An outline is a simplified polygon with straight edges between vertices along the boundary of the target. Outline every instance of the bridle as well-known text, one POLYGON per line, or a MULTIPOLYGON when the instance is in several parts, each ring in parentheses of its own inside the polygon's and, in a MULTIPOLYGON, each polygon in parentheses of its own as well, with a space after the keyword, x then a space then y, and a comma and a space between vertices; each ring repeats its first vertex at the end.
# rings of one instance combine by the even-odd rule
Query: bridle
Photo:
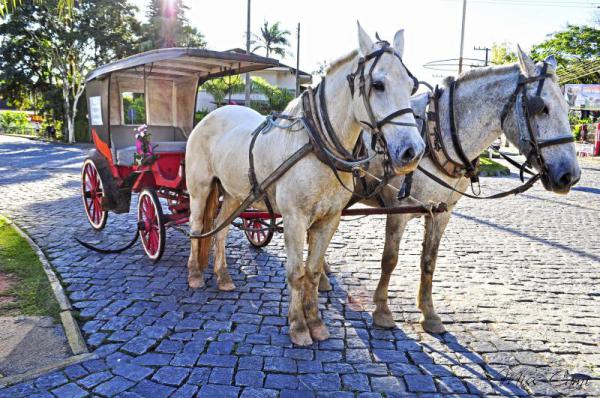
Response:
POLYGON ((412 96, 418 89, 419 82, 404 64, 402 58, 387 41, 381 40, 377 42, 381 47, 365 56, 359 58, 356 70, 346 76, 352 98, 354 98, 356 81, 358 77, 358 93, 363 98, 363 102, 369 121, 359 121, 369 128, 372 134, 371 146, 376 154, 368 157, 360 135, 352 153, 344 148, 332 126, 329 118, 325 96, 326 78, 323 78, 315 90, 309 89, 303 93, 303 105, 305 116, 303 121, 309 134, 309 138, 314 144, 314 151, 318 158, 332 169, 338 180, 344 188, 354 193, 355 190, 346 186, 338 175, 338 171, 352 172, 357 179, 362 168, 366 169, 374 155, 383 155, 384 173, 381 183, 368 194, 359 199, 367 199, 378 193, 387 183, 394 173, 386 139, 382 131, 383 126, 389 124, 419 128, 416 123, 400 122, 393 119, 406 114, 414 114, 410 107, 394 111, 380 120, 375 116, 370 100, 373 88, 367 81, 372 82, 372 74, 378 62, 384 54, 390 54, 398 59, 413 82, 412 96), (367 71, 367 62, 373 61, 367 71), (315 92, 316 90, 319 100, 317 105, 315 92))
POLYGON ((523 172, 533 173, 526 168, 532 167, 532 160, 535 160, 540 169, 540 176, 547 179, 549 170, 541 151, 545 147, 569 143, 573 142, 574 138, 572 134, 567 134, 549 139, 542 140, 534 129, 532 123, 532 117, 536 116, 547 111, 547 107, 541 95, 544 83, 546 78, 551 78, 551 75, 547 73, 548 63, 544 62, 540 75, 532 77, 520 76, 515 90, 509 99, 501 114, 501 126, 504 127, 505 120, 511 108, 514 108, 517 115, 515 121, 519 130, 521 142, 530 148, 525 154, 527 160, 520 167, 520 177, 523 182, 523 172), (516 104, 519 94, 521 94, 521 106, 520 110, 525 121, 527 136, 523 130, 522 125, 519 121, 519 108, 516 104), (535 96, 530 98, 527 93, 527 84, 538 82, 535 96))
MULTIPOLYGON (((532 118, 548 110, 541 96, 545 79, 552 77, 547 71, 548 63, 544 62, 540 75, 529 77, 520 74, 517 86, 502 111, 500 119, 502 129, 512 107, 516 110, 515 122, 519 130, 520 141, 529 146, 529 150, 525 153, 526 159, 524 163, 520 164, 506 156, 502 157, 520 169, 521 180, 524 184, 509 191, 503 192, 487 197, 481 197, 477 195, 470 195, 457 190, 422 167, 418 166, 419 170, 436 182, 445 187, 468 197, 478 199, 491 199, 504 197, 513 194, 521 193, 532 187, 538 179, 548 180, 549 169, 540 150, 546 147, 574 142, 574 137, 570 134, 543 140, 539 138, 537 132, 533 127, 532 118), (527 93, 527 84, 538 82, 535 96, 530 98, 527 93), (541 171, 536 174, 530 168, 534 158, 541 171), (521 110, 527 134, 524 133, 518 112, 521 110), (525 183, 523 173, 531 173, 532 177, 525 183), (519 95, 521 95, 521 107, 516 106, 519 95)), ((454 148, 461 161, 456 161, 450 158, 448 151, 444 144, 439 117, 439 109, 438 102, 442 92, 437 87, 432 97, 434 108, 434 112, 428 112, 428 121, 433 120, 435 124, 433 135, 429 130, 424 122, 424 131, 429 156, 436 167, 452 178, 470 177, 472 186, 477 180, 479 157, 472 161, 468 159, 463 150, 457 132, 454 114, 454 95, 459 82, 453 81, 449 88, 449 99, 450 131, 454 148), (444 153, 445 161, 441 161, 440 150, 444 153)))

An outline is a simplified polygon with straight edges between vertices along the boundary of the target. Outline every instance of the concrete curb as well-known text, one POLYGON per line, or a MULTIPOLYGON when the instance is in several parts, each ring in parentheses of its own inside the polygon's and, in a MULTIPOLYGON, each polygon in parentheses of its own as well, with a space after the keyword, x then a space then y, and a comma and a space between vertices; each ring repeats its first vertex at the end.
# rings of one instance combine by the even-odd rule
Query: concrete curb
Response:
POLYGON ((35 377, 47 372, 71 365, 71 364, 94 358, 95 354, 90 354, 85 341, 73 314, 73 309, 69 300, 59 280, 46 257, 41 249, 29 235, 25 232, 14 222, 7 217, 3 216, 7 221, 28 243, 37 255, 45 271, 51 285, 53 292, 60 307, 60 315, 62 324, 70 347, 74 356, 68 358, 55 364, 45 367, 27 372, 21 375, 6 377, 0 379, 0 386, 5 386, 16 383, 29 378, 35 377))

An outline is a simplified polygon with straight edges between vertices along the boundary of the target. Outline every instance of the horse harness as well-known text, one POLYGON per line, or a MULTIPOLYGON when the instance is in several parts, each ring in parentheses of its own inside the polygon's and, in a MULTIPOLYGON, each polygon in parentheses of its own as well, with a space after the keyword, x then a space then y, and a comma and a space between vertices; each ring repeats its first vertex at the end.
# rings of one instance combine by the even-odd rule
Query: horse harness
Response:
MULTIPOLYGON (((573 135, 566 135, 544 140, 539 139, 537 133, 534 129, 531 120, 535 116, 548 111, 541 95, 545 79, 552 77, 547 71, 548 65, 545 61, 541 72, 538 76, 528 77, 520 74, 517 86, 501 112, 501 127, 504 128, 505 119, 513 107, 518 114, 517 99, 521 93, 521 109, 526 127, 526 136, 517 117, 516 122, 519 129, 521 142, 529 146, 524 163, 520 165, 515 161, 504 156, 510 163, 519 167, 521 180, 524 184, 513 189, 486 197, 467 194, 456 189, 445 182, 419 165, 417 169, 439 184, 465 196, 476 199, 494 199, 524 192, 533 186, 536 181, 541 178, 548 178, 548 168, 542 155, 541 148, 573 142, 573 135), (527 93, 527 84, 538 82, 535 96, 530 98, 527 93), (540 168, 540 172, 536 174, 529 169, 532 165, 533 158, 540 168), (523 172, 531 173, 532 177, 524 183, 523 172)), ((454 97, 459 81, 453 81, 449 88, 449 115, 450 133, 454 149, 461 161, 456 161, 450 157, 449 152, 444 143, 439 114, 439 100, 444 92, 437 86, 430 101, 434 109, 427 112, 427 120, 424 124, 423 131, 429 157, 437 168, 450 178, 458 178, 465 177, 470 178, 472 186, 478 179, 479 156, 473 160, 469 160, 463 150, 457 131, 454 112, 454 97), (429 129, 429 123, 434 125, 429 129)))
MULTIPOLYGON (((368 168, 369 163, 375 155, 368 157, 360 135, 352 153, 345 149, 330 122, 325 99, 325 77, 315 90, 309 89, 301 95, 303 115, 299 117, 282 114, 271 114, 253 131, 249 147, 249 168, 248 175, 251 187, 251 191, 244 201, 222 223, 211 230, 200 234, 190 233, 190 239, 200 239, 214 235, 231 223, 237 216, 255 202, 263 200, 270 215, 270 228, 275 227, 275 215, 266 190, 299 161, 311 152, 323 163, 328 166, 345 189, 354 193, 354 191, 346 186, 339 176, 339 172, 349 172, 356 176, 362 168, 368 168), (303 126, 309 137, 309 142, 305 144, 281 164, 259 184, 255 170, 253 150, 259 135, 268 133, 273 127, 290 129, 298 123, 303 126)), ((372 90, 371 85, 367 91, 367 75, 371 82, 374 68, 384 54, 391 54, 399 60, 413 81, 414 85, 411 95, 418 89, 418 81, 406 67, 398 53, 385 41, 379 41, 380 48, 359 59, 357 69, 348 75, 347 79, 352 97, 354 97, 356 76, 359 78, 358 93, 362 96, 369 121, 359 121, 372 131, 372 149, 378 154, 384 156, 384 181, 365 198, 372 196, 382 189, 393 174, 393 170, 387 144, 381 128, 388 124, 417 127, 416 123, 409 123, 394 121, 398 116, 414 113, 410 107, 395 111, 378 121, 369 101, 372 90), (366 75, 365 73, 366 65, 370 60, 374 60, 366 75)))

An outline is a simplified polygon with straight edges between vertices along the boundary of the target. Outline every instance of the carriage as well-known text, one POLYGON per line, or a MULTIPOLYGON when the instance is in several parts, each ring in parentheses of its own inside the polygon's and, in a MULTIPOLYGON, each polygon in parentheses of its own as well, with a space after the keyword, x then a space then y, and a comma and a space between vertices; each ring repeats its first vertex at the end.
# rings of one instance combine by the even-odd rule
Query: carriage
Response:
MULTIPOLYGON (((81 176, 82 195, 85 212, 93 229, 100 230, 105 227, 109 212, 126 213, 130 211, 132 193, 138 193, 137 212, 139 235, 144 251, 152 261, 158 261, 163 254, 166 238, 166 229, 184 224, 189 220, 189 196, 186 190, 184 161, 187 138, 195 125, 196 103, 199 85, 210 79, 274 67, 280 65, 277 60, 254 55, 231 52, 219 52, 193 48, 168 48, 146 52, 105 65, 91 72, 86 79, 86 87, 90 132, 95 147, 84 161, 81 176), (169 211, 164 213, 161 200, 169 211)), ((273 229, 251 228, 245 233, 254 246, 265 246, 273 235, 273 229)), ((240 215, 246 226, 262 225, 250 211, 240 215)))

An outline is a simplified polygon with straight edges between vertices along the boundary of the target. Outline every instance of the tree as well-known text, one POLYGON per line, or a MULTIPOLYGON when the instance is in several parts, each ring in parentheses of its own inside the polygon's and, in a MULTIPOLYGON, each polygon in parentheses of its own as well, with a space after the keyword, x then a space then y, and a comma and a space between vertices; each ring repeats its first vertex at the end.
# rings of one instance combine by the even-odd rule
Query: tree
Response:
POLYGON ((252 50, 253 53, 260 49, 264 49, 266 53, 266 57, 269 57, 273 53, 281 57, 285 57, 288 53, 287 49, 291 46, 288 37, 291 33, 287 30, 282 30, 280 26, 280 22, 276 22, 269 26, 268 22, 264 20, 260 35, 252 34, 253 38, 251 44, 254 46, 252 50))
POLYGON ((217 106, 221 106, 225 102, 225 98, 228 96, 231 102, 231 94, 244 92, 245 88, 245 83, 239 74, 232 76, 227 76, 206 81, 201 88, 205 90, 212 95, 217 106))
POLYGON ((185 13, 189 8, 183 4, 182 0, 150 0, 146 14, 148 21, 143 27, 142 50, 171 47, 198 47, 202 48, 206 46, 206 42, 203 35, 195 28, 190 25, 185 13))
MULTIPOLYGON (((16 7, 21 4, 21 0, 0 0, 0 16, 4 16, 8 12, 16 7)), ((59 0, 57 9, 60 15, 64 15, 65 11, 69 14, 72 10, 74 5, 74 0, 59 0)), ((44 0, 35 0, 42 4, 43 1, 44 0)))
POLYGON ((491 63, 497 65, 510 64, 518 61, 517 53, 510 49, 514 47, 511 43, 505 42, 503 43, 494 43, 492 46, 491 63))
MULTIPOLYGON (((557 73, 561 74, 568 73, 573 70, 581 69, 581 65, 591 65, 590 61, 600 61, 600 29, 591 26, 581 25, 567 25, 567 29, 551 34, 547 40, 533 47, 532 52, 533 59, 542 60, 551 54, 556 58, 558 65, 557 73)), ((576 76, 585 74, 591 70, 585 70, 579 74, 575 74, 575 78, 568 82, 589 83, 597 82, 600 69, 596 70, 592 69, 590 74, 577 78, 576 76)))
POLYGON ((61 0, 47 0, 43 1, 26 0, 9 12, 0 26, 0 84, 14 94, 27 95, 31 92, 37 93, 42 92, 48 98, 56 98, 56 90, 60 92, 61 109, 59 110, 65 123, 69 142, 75 142, 75 121, 79 101, 84 91, 84 78, 90 70, 113 59, 127 55, 134 52, 139 26, 134 16, 135 8, 127 2, 114 2, 109 0, 83 1, 76 3, 69 16, 60 16, 56 10, 61 0))
POLYGON ((323 60, 323 61, 317 63, 317 68, 310 74, 321 77, 325 76, 326 72, 329 67, 329 64, 327 60, 323 60))

